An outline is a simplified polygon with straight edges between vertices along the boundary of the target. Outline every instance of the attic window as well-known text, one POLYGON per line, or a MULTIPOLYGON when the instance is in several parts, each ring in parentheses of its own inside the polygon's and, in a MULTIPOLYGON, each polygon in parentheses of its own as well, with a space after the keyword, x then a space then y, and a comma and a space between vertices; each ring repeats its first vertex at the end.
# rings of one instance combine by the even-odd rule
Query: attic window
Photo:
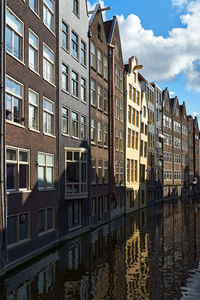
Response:
POLYGON ((102 40, 101 39, 101 26, 98 22, 97 27, 98 35, 98 39, 102 40))
POLYGON ((180 110, 176 109, 176 116, 179 117, 179 111, 180 110))
POLYGON ((115 53, 116 57, 120 58, 119 57, 119 46, 117 42, 115 42, 115 53))

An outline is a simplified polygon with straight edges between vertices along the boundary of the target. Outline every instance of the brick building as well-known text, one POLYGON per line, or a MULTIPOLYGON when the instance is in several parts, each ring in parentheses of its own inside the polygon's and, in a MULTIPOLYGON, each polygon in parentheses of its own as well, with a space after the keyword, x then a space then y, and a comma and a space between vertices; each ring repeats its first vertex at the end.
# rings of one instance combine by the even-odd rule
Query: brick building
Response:
POLYGON ((65 235, 72 231, 80 231, 80 229, 87 226, 89 221, 88 184, 87 178, 88 174, 89 136, 89 56, 88 33, 88 14, 86 1, 79 1, 59 0, 59 27, 57 35, 59 38, 59 59, 58 63, 59 67, 59 89, 58 93, 59 105, 59 162, 60 202, 59 213, 60 234, 65 235))
POLYGON ((182 158, 181 156, 182 161, 181 165, 182 181, 182 190, 183 194, 188 193, 189 183, 189 165, 188 141, 188 121, 187 117, 186 108, 185 102, 184 101, 182 105, 180 105, 181 117, 181 140, 182 158))
POLYGON ((182 187, 182 177, 181 173, 182 169, 181 164, 182 166, 182 147, 181 138, 182 138, 181 134, 182 130, 181 117, 181 112, 178 99, 176 96, 175 98, 171 99, 172 115, 172 128, 173 132, 172 137, 172 143, 173 147, 172 156, 173 179, 173 193, 180 195, 181 195, 182 187))
POLYGON ((57 78, 56 51, 56 33, 57 1, 14 1, 8 0, 6 11, 6 71, 5 94, 6 124, 6 163, 7 185, 7 201, 8 209, 7 228, 8 260, 14 260, 49 243, 57 238, 57 186, 58 176, 56 143, 57 139, 56 133, 58 129, 56 119, 57 104, 56 89, 57 78))
POLYGON ((103 18, 100 4, 97 4, 90 20, 89 27, 91 36, 90 47, 91 78, 90 88, 91 114, 91 151, 92 173, 92 193, 91 197, 92 201, 92 225, 108 220, 110 215, 109 212, 110 208, 109 197, 109 142, 109 133, 108 102, 108 50, 106 33, 105 32, 103 18))
POLYGON ((188 144, 189 162, 189 182, 190 190, 192 190, 193 183, 194 179, 194 153, 193 136, 193 118, 190 114, 188 117, 187 115, 188 125, 188 144))
POLYGON ((198 181, 200 173, 199 175, 199 129, 198 120, 196 116, 193 121, 193 137, 194 149, 193 147, 194 153, 194 177, 196 181, 198 181))
POLYGON ((173 139, 172 118, 172 111, 171 100, 169 94, 168 88, 166 88, 163 92, 163 133, 164 137, 163 148, 163 154, 164 158, 163 165, 163 171, 164 175, 163 178, 164 192, 164 196, 166 196, 172 193, 173 185, 173 180, 174 176, 173 171, 173 166, 172 162, 173 156, 173 139))

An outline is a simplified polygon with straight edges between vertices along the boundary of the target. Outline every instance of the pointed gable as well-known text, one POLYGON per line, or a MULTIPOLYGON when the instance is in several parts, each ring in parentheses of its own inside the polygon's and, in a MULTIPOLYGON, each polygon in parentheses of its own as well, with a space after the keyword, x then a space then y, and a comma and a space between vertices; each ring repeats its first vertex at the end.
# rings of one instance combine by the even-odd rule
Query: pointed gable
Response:
POLYGON ((104 25, 103 16, 101 9, 101 5, 99 4, 98 3, 95 7, 95 8, 89 22, 89 27, 92 34, 92 38, 90 39, 93 39, 93 37, 99 41, 99 44, 95 43, 97 47, 101 47, 101 44, 107 44, 107 39, 104 25))
POLYGON ((163 108, 168 112, 169 112, 171 115, 172 111, 171 101, 168 88, 166 88, 163 92, 163 108))

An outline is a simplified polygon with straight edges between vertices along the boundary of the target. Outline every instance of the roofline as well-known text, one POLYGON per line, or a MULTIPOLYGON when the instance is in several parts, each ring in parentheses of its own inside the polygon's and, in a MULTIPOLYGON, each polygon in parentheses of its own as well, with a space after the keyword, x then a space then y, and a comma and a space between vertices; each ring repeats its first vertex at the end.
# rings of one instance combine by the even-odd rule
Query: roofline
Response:
POLYGON ((89 21, 89 28, 90 28, 98 11, 101 7, 99 2, 98 4, 96 4, 95 8, 91 17, 89 21))

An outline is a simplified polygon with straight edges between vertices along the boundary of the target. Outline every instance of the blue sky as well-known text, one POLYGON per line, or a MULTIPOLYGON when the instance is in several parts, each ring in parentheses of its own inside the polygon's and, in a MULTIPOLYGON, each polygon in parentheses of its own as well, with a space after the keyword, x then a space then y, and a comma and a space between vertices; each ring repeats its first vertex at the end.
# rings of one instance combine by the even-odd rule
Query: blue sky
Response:
POLYGON ((163 90, 167 86, 171 93, 171 97, 178 96, 180 104, 184 101, 186 102, 187 112, 189 114, 195 113, 200 117, 200 0, 127 0, 90 0, 89 4, 90 8, 99 1, 104 6, 111 6, 112 10, 106 13, 106 18, 109 19, 115 15, 119 15, 119 20, 124 57, 125 63, 129 56, 136 55, 140 63, 144 65, 143 74, 148 81, 156 81, 163 90))

